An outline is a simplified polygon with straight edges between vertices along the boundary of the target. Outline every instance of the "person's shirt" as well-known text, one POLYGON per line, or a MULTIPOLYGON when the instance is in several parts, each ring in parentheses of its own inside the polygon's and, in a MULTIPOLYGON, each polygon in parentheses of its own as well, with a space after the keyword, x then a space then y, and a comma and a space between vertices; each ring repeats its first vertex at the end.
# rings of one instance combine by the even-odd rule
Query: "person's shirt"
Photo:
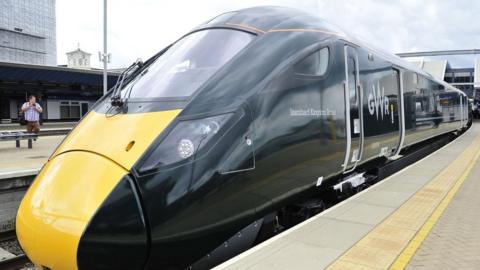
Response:
POLYGON ((41 108, 41 107, 37 102, 35 107, 31 106, 30 106, 29 102, 23 103, 22 110, 26 108, 28 109, 25 111, 24 112, 24 116, 26 121, 34 122, 39 121, 39 114, 40 114, 37 110, 37 109, 40 110, 41 108))

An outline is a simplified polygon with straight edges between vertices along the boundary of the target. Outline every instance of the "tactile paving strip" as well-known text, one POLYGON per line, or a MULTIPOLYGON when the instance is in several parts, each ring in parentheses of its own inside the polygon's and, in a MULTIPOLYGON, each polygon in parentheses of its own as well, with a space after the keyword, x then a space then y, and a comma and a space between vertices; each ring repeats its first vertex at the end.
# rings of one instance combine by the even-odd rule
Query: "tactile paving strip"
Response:
POLYGON ((461 179, 465 171, 468 171, 472 164, 475 160, 480 149, 480 136, 477 136, 468 148, 444 169, 427 184, 413 195, 410 199, 363 238, 347 251, 328 268, 331 269, 388 269, 405 248, 415 236, 419 230, 427 221, 432 214, 455 184, 461 179))

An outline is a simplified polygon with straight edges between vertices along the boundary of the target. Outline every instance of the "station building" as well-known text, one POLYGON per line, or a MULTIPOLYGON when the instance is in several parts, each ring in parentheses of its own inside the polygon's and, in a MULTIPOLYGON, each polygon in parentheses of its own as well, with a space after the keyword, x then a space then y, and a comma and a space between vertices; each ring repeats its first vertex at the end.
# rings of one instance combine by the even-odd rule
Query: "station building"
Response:
POLYGON ((0 62, 10 62, 39 65, 44 65, 55 66, 57 61, 56 46, 56 29, 55 0, 2 0, 0 3, 0 62))

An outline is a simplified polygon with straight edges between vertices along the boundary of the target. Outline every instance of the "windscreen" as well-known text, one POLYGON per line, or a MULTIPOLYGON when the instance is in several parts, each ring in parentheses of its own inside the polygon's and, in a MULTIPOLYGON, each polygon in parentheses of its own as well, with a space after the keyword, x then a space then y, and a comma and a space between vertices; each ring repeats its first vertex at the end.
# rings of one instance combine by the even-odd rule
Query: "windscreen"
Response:
POLYGON ((122 97, 135 99, 164 98, 173 97, 177 98, 182 97, 189 97, 224 65, 253 39, 254 35, 242 31, 223 29, 210 29, 192 33, 178 41, 154 62, 131 81, 122 89, 122 97))

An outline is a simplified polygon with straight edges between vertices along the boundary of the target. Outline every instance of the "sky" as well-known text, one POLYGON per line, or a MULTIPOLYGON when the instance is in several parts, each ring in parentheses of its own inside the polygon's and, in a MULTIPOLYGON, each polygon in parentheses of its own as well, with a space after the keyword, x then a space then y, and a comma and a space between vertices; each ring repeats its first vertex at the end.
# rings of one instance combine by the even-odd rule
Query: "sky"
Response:
MULTIPOLYGON (((472 0, 404 0, 400 1, 372 0, 240 0, 233 1, 217 0, 185 1, 181 0, 108 0, 108 50, 113 56, 108 68, 117 68, 127 66, 138 58, 145 60, 196 26, 219 14, 229 11, 255 6, 272 5, 292 7, 306 11, 321 17, 366 41, 388 52, 395 53, 405 52, 478 48, 480 43, 480 1, 472 0)), ((97 54, 103 47, 103 0, 56 0, 57 23, 57 64, 66 64, 66 52, 79 48, 92 54, 91 64, 95 67, 101 67, 97 54)))

